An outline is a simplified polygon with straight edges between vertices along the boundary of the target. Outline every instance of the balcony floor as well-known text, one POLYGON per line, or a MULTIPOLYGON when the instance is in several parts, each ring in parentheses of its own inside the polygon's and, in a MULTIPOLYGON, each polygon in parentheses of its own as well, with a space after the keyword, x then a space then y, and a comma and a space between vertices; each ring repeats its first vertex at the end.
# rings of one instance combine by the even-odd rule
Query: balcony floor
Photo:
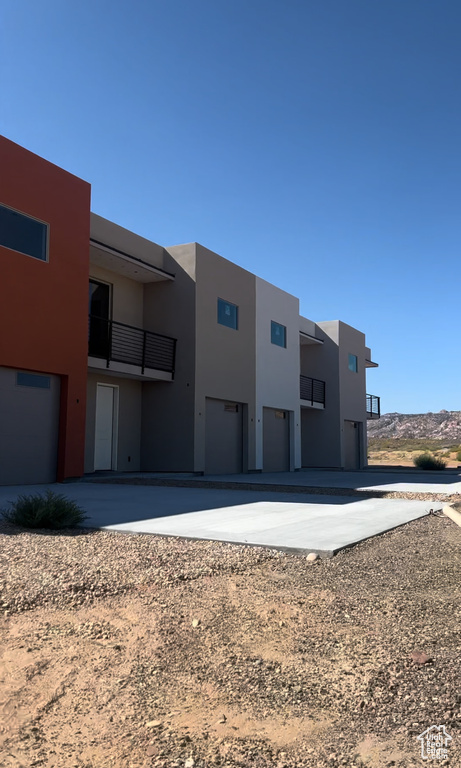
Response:
POLYGON ((134 365, 110 360, 109 368, 105 359, 93 357, 88 357, 88 372, 97 373, 122 378, 127 378, 145 381, 173 381, 173 373, 156 369, 146 368, 142 374, 142 367, 134 365))
POLYGON ((313 402, 306 400, 300 399, 300 407, 310 409, 325 410, 325 406, 323 403, 313 402))

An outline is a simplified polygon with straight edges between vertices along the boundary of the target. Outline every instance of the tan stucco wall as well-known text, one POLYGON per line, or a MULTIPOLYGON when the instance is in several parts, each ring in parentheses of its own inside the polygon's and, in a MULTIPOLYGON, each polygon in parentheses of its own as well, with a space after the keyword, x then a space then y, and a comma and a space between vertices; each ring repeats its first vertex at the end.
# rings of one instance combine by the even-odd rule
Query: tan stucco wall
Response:
POLYGON ((341 403, 341 414, 343 419, 362 421, 366 418, 366 402, 365 335, 356 329, 340 321, 339 326, 339 360, 341 403), (358 366, 357 373, 350 371, 348 367, 348 357, 349 353, 357 356, 358 366))
POLYGON ((340 320, 339 325, 339 369, 341 416, 342 456, 343 465, 345 461, 344 430, 344 421, 355 421, 362 425, 360 429, 361 435, 361 443, 360 450, 361 466, 366 466, 367 461, 366 394, 366 371, 365 364, 366 356, 365 335, 361 332, 340 320), (356 374, 348 369, 348 357, 349 353, 356 355, 358 360, 358 370, 356 374))
POLYGON ((96 412, 96 392, 98 383, 107 384, 118 387, 119 392, 118 413, 117 471, 135 471, 140 470, 141 419, 142 382, 131 379, 89 373, 87 384, 87 403, 85 453, 85 473, 90 473, 94 471, 95 418, 96 412))
POLYGON ((163 247, 91 212, 90 233, 91 238, 117 249, 159 268, 164 269, 164 251, 163 247))
POLYGON ((299 331, 300 331, 311 336, 316 336, 316 324, 312 321, 300 315, 299 320, 299 331))
POLYGON ((196 250, 196 356, 195 427, 195 471, 205 471, 205 397, 235 401, 248 405, 244 412, 244 436, 247 435, 246 469, 256 469, 255 441, 255 276, 197 243, 196 250), (217 303, 218 297, 238 306, 238 331, 217 323, 217 303))
MULTIPOLYGON (((128 278, 90 263, 90 279, 94 279, 112 285, 111 291, 112 311, 111 318, 115 321, 142 328, 143 318, 143 307, 144 285, 128 278)), ((92 250, 90 247, 90 255, 92 250)))
POLYGON ((299 352, 299 299, 265 281, 256 277, 256 468, 263 469, 263 408, 289 411, 291 415, 290 421, 290 470, 301 467, 301 430, 299 396, 300 357, 299 352), (271 343, 271 320, 286 327, 286 349, 271 343))

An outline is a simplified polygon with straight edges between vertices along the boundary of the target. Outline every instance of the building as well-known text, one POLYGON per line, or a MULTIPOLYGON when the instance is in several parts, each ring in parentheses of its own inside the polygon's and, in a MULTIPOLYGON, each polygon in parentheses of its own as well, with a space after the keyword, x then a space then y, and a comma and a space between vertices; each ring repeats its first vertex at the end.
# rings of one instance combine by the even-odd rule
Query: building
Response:
POLYGON ((7 140, 2 138, 0 142, 0 468, 0 484, 42 481, 81 475, 83 468, 87 364, 87 318, 90 218, 90 185, 7 140))
POLYGON ((294 470, 304 467, 360 468, 366 465, 366 417, 379 417, 379 399, 366 395, 365 368, 375 366, 362 333, 340 321, 316 323, 300 316, 298 299, 196 243, 164 248, 90 212, 90 185, 5 139, 0 139, 0 314, 2 331, 0 349, 0 484, 50 482, 102 470, 203 472, 209 474, 294 470))

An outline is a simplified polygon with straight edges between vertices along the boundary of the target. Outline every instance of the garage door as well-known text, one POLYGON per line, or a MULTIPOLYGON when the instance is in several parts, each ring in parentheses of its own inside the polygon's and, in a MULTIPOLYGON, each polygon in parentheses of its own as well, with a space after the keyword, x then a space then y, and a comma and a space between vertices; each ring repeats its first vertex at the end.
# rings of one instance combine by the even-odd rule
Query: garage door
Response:
POLYGON ((287 471, 290 469, 289 452, 289 413, 288 411, 263 408, 263 472, 270 472, 287 471))
POLYGON ((233 474, 243 472, 243 431, 242 404, 238 403, 206 398, 206 443, 205 470, 206 474, 233 474))
POLYGON ((0 485, 42 483, 56 481, 60 393, 60 380, 58 376, 39 374, 0 367, 0 485))

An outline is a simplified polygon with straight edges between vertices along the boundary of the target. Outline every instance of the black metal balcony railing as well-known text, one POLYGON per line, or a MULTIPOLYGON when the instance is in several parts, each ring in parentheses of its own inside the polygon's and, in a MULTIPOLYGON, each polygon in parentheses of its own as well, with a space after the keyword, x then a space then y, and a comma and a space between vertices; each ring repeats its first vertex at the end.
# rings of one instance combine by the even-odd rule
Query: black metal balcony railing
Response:
POLYGON ((368 394, 366 394, 366 405, 367 419, 371 420, 380 419, 380 397, 368 394))
POLYGON ((89 356, 106 359, 108 368, 111 361, 129 364, 140 367, 143 373, 146 368, 159 370, 174 373, 176 339, 148 331, 122 323, 91 315, 89 315, 89 356))
POLYGON ((300 398, 303 400, 310 401, 311 405, 315 403, 325 406, 325 382, 302 375, 300 377, 300 398))

